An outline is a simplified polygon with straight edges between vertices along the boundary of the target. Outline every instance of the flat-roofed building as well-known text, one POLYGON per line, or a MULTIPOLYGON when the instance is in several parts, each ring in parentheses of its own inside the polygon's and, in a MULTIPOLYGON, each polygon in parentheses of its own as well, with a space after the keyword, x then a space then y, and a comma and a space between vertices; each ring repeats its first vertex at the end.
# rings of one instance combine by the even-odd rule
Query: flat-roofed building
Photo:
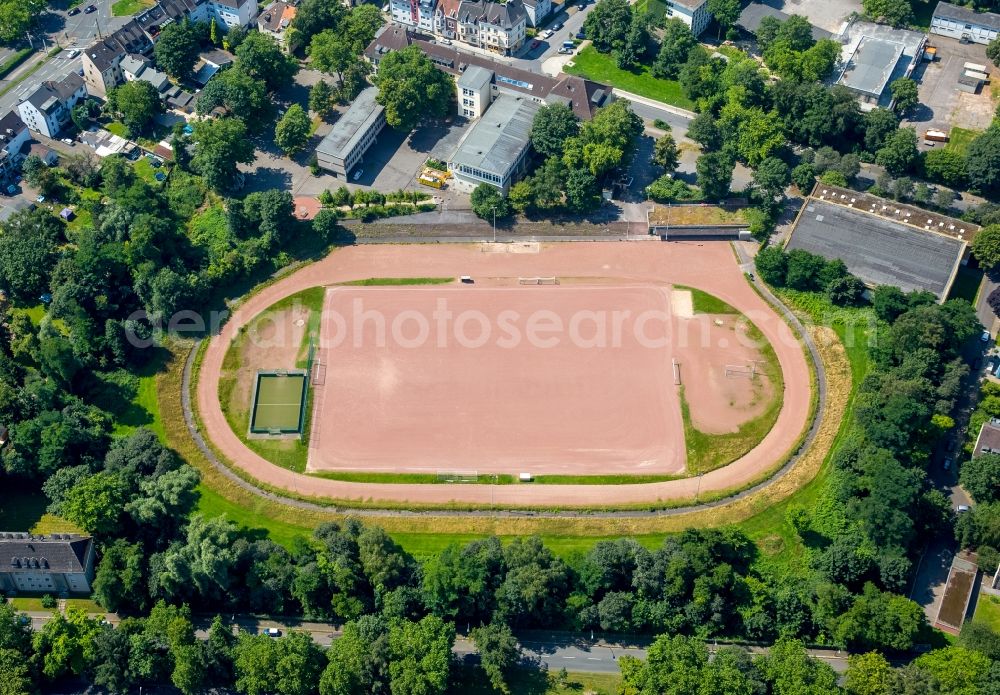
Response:
POLYGON ((896 67, 903 54, 904 47, 901 43, 863 36, 842 71, 837 82, 858 94, 864 102, 876 105, 881 98, 896 67))
POLYGON ((958 39, 964 39, 982 44, 986 44, 1000 37, 1000 14, 985 12, 979 13, 967 7, 955 5, 942 1, 937 4, 932 17, 930 27, 930 33, 958 39))
POLYGON ((906 292, 919 290, 932 292, 941 302, 946 299, 967 248, 979 229, 977 225, 876 197, 819 183, 800 211, 786 246, 787 250, 801 249, 831 259, 842 259, 850 272, 872 288, 881 285, 895 286, 906 292))
POLYGON ((690 27, 692 34, 697 37, 706 29, 712 18, 707 5, 707 0, 666 0, 667 6, 666 17, 678 18, 690 27))
POLYGON ((375 141, 378 135, 386 125, 384 107, 376 102, 378 91, 376 87, 369 87, 362 91, 347 110, 334 125, 331 131, 320 143, 316 150, 317 160, 320 167, 335 174, 344 176, 360 162, 365 153, 375 141))
POLYGON ((530 131, 535 116, 541 105, 526 97, 503 94, 499 96, 481 118, 466 131, 448 162, 448 169, 454 173, 454 182, 459 189, 469 191, 482 183, 488 183, 506 192, 510 186, 523 171, 530 146, 530 131))
POLYGON ((0 591, 60 594, 89 593, 94 576, 95 551, 93 539, 87 536, 68 534, 37 535, 17 532, 0 532, 0 591))

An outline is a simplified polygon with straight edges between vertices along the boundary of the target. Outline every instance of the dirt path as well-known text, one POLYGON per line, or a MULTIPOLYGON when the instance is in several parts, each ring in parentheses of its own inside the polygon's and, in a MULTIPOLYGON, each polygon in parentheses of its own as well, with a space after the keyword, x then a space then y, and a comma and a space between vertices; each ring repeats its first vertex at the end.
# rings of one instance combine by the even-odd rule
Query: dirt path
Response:
POLYGON ((239 307, 220 334, 211 340, 203 361, 196 397, 206 433, 225 456, 263 484, 304 496, 346 500, 355 499, 426 503, 458 503, 507 506, 554 506, 563 507, 650 503, 660 500, 693 498, 696 494, 744 486, 785 458, 807 425, 810 408, 810 372, 799 341, 768 304, 749 287, 728 244, 676 243, 594 243, 544 245, 538 254, 507 254, 483 253, 479 245, 362 246, 346 248, 271 285, 239 307), (530 486, 365 484, 319 479, 279 468, 247 449, 229 427, 217 399, 217 384, 226 348, 237 330, 264 309, 284 297, 310 287, 368 277, 457 276, 461 275, 496 277, 529 276, 596 277, 612 276, 634 281, 669 282, 696 287, 717 296, 751 319, 773 346, 785 377, 784 405, 775 426, 755 449, 730 465, 695 478, 658 483, 609 486, 530 486))

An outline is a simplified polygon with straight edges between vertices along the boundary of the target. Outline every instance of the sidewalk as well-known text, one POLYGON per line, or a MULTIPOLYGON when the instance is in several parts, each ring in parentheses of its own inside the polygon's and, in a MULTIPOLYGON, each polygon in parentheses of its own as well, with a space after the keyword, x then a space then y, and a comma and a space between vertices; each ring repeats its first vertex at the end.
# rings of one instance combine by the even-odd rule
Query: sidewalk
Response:
POLYGON ((689 120, 694 119, 697 115, 696 113, 649 98, 625 91, 617 88, 613 88, 612 92, 616 97, 643 104, 650 107, 660 109, 689 120))

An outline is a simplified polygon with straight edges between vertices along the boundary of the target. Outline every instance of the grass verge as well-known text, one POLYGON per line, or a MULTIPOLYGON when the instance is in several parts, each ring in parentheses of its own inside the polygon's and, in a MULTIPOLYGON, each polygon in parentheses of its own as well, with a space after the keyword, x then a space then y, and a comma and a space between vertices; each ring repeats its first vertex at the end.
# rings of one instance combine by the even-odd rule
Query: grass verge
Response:
MULTIPOLYGON (((509 692, 521 695, 582 695, 588 693, 594 695, 617 695, 622 682, 620 674, 607 674, 572 672, 567 673, 565 679, 560 679, 558 674, 533 668, 518 668, 511 673, 508 681, 509 692)), ((453 667, 451 681, 446 692, 450 695, 500 695, 500 691, 493 688, 481 667, 462 664, 453 667)))
POLYGON ((0 78, 6 77, 11 72, 25 61, 34 51, 32 48, 24 48, 17 51, 2 64, 0 64, 0 78))
POLYGON ((565 72, 577 75, 664 103, 690 110, 694 108, 694 103, 684 95, 678 81, 660 79, 653 77, 648 66, 643 65, 633 70, 625 70, 618 68, 613 55, 600 53, 592 46, 587 46, 573 58, 572 64, 564 67, 565 72))
POLYGON ((979 597, 973 621, 982 623, 986 625, 995 632, 1000 633, 1000 598, 984 593, 982 593, 979 597))
POLYGON ((137 13, 142 10, 150 7, 155 4, 155 0, 119 0, 112 5, 112 16, 130 16, 137 13))
POLYGON ((370 278, 339 283, 339 285, 352 286, 394 286, 417 285, 428 285, 447 284, 453 282, 455 278, 451 277, 418 277, 414 278, 370 278))
POLYGON ((23 74, 2 89, 0 89, 0 98, 19 86, 23 82, 30 77, 42 67, 48 61, 51 56, 47 56, 47 57, 39 61, 23 74))
MULTIPOLYGON (((953 127, 949 132, 949 141, 945 147, 948 149, 953 150, 961 154, 965 154, 971 142, 983 132, 981 131, 957 127, 953 127)), ((923 4, 921 1, 915 4, 923 4)))
POLYGON ((722 300, 700 289, 675 284, 674 288, 680 290, 685 290, 691 292, 692 298, 692 305, 694 313, 707 314, 739 314, 738 310, 722 300))

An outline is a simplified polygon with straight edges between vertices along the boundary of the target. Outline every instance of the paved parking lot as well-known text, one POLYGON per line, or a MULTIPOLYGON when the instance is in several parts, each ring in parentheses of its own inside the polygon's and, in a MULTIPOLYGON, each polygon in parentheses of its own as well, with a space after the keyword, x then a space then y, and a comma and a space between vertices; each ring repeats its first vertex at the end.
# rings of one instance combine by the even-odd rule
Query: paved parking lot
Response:
POLYGON ((763 4, 776 8, 789 15, 794 14, 805 16, 811 23, 834 34, 838 34, 847 17, 853 13, 863 14, 862 0, 838 0, 834 3, 827 0, 764 0, 763 4))
POLYGON ((930 43, 938 48, 939 59, 933 63, 923 62, 916 70, 913 77, 919 81, 919 105, 907 121, 921 131, 931 128, 946 131, 955 126, 978 130, 988 127, 992 119, 995 108, 991 93, 993 85, 986 85, 978 94, 970 94, 956 90, 957 79, 963 74, 965 61, 987 65, 994 82, 1000 78, 1000 74, 987 58, 984 44, 963 44, 953 39, 932 35, 930 43))

